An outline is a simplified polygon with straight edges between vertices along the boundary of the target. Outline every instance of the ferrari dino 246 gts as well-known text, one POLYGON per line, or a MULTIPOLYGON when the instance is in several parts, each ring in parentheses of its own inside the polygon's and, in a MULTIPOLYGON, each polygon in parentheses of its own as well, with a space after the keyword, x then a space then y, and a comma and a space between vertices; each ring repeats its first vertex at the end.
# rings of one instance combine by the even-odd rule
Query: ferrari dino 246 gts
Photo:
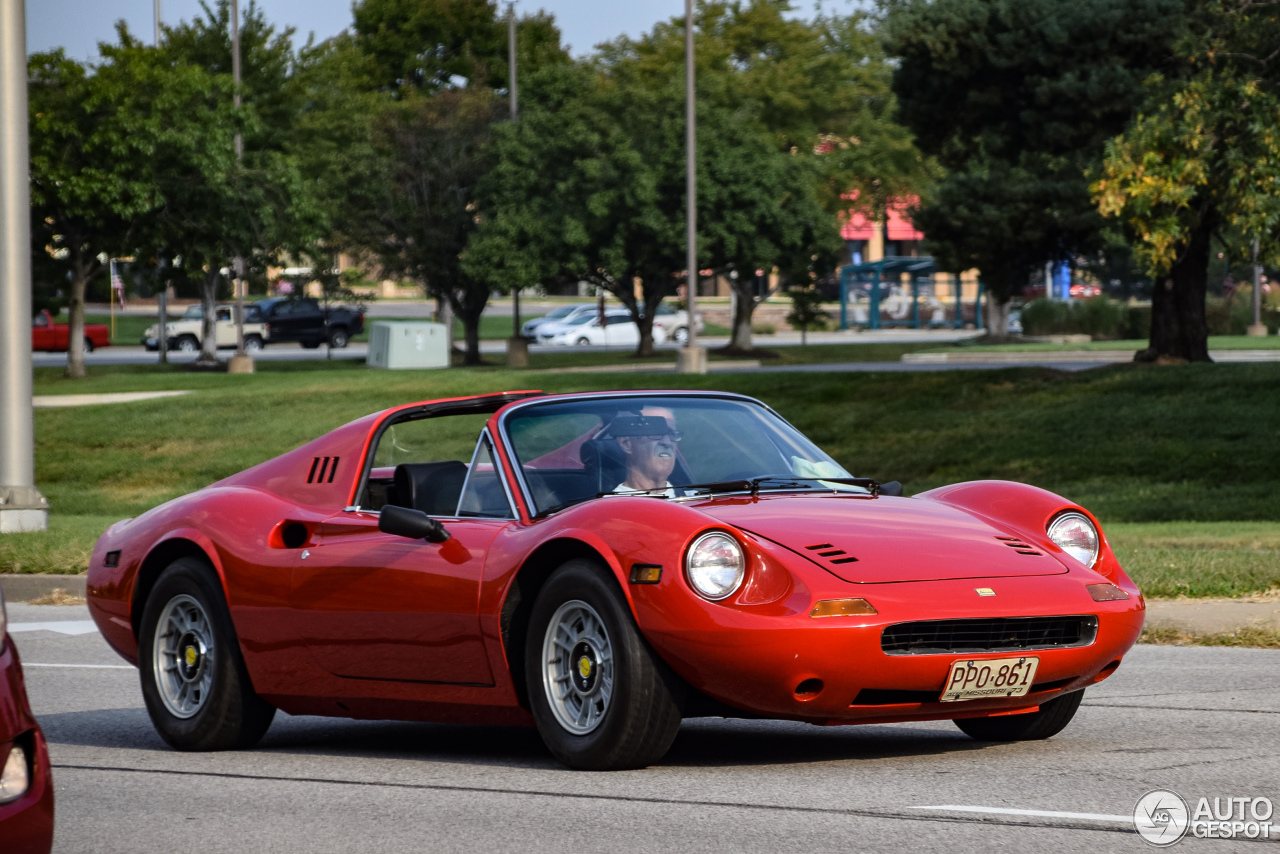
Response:
POLYGON ((95 546, 88 578, 89 607, 107 642, 139 669, 147 709, 161 737, 178 750, 248 747, 262 738, 275 712, 360 718, 536 725, 550 752, 572 768, 607 769, 643 766, 661 759, 687 716, 746 716, 835 724, 951 719, 974 739, 1006 741, 1052 737, 1071 721, 1086 687, 1112 675, 1140 632, 1146 605, 1087 510, 1042 489, 1011 482, 970 482, 902 498, 900 486, 853 477, 770 408, 742 395, 698 392, 594 393, 561 395, 521 392, 417 403, 369 415, 274 459, 110 527, 95 546))

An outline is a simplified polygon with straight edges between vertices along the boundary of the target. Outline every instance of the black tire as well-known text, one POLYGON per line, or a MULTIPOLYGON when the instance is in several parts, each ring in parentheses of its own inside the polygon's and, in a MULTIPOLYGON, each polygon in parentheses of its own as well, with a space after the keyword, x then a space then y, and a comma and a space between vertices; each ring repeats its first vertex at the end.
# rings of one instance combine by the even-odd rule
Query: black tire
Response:
POLYGON ((256 334, 245 335, 244 344, 244 348, 246 352, 259 352, 263 349, 264 345, 262 337, 256 334))
POLYGON ((554 756, 569 767, 585 770, 615 770, 641 768, 658 761, 666 754, 679 729, 686 688, 643 639, 613 577, 597 562, 576 558, 560 566, 541 589, 532 608, 525 650, 525 672, 531 709, 543 741, 554 756), (572 732, 559 718, 549 694, 547 671, 558 669, 543 654, 551 622, 567 609, 581 613, 583 604, 599 618, 609 649, 605 662, 595 665, 595 650, 589 641, 578 640, 564 660, 576 661, 579 655, 589 660, 586 674, 574 663, 579 680, 567 675, 569 700, 600 702, 603 708, 592 729, 583 733, 572 732), (611 694, 605 696, 606 676, 611 676, 611 694))
POLYGON ((95 349, 93 341, 90 338, 86 337, 84 339, 84 345, 83 349, 85 353, 92 353, 95 349))
POLYGON ((1083 699, 1084 689, 1058 697, 1043 704, 1038 712, 1018 715, 953 720, 961 731, 978 741, 997 742, 1026 741, 1047 739, 1061 732, 1072 720, 1083 699))
POLYGON ((349 338, 348 331, 342 327, 331 329, 329 336, 329 343, 332 348, 339 349, 346 348, 349 342, 349 338))
POLYGON ((254 692, 240 652, 237 636, 214 571, 204 560, 185 556, 167 566, 149 595, 142 617, 139 641, 139 666, 143 699, 156 730, 169 745, 182 751, 208 751, 249 748, 258 742, 269 728, 276 710, 254 692), (189 629, 175 640, 174 651, 190 664, 191 680, 186 677, 187 668, 180 664, 171 678, 173 684, 203 684, 210 673, 206 690, 190 692, 198 697, 186 716, 174 712, 165 697, 173 697, 156 676, 156 644, 158 623, 171 609, 193 614, 193 603, 203 610, 203 620, 194 624, 205 628, 189 629), (186 658, 186 649, 199 650, 186 658))
POLYGON ((688 343, 689 335, 689 329, 683 325, 674 330, 671 337, 673 341, 683 346, 688 343))
POLYGON ((592 342, 586 337, 579 337, 575 343, 579 346, 589 346, 592 342))
POLYGON ((200 343, 193 335, 182 335, 177 339, 175 349, 181 352, 196 352, 200 350, 200 343))

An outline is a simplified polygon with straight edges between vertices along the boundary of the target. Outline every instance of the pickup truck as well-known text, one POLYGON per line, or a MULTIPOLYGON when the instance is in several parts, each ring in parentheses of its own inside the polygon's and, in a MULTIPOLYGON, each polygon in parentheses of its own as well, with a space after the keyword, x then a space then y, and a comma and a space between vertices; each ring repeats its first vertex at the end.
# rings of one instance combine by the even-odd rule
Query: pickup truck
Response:
POLYGON ((267 343, 298 341, 306 348, 316 348, 327 341, 334 348, 345 348, 351 337, 362 333, 364 325, 364 312, 342 307, 330 309, 328 313, 328 325, 326 330, 326 313, 315 298, 269 298, 253 302, 266 325, 267 343))
MULTIPOLYGON (((57 322, 53 315, 48 310, 43 310, 33 318, 32 337, 32 351, 45 351, 52 352, 68 350, 69 336, 69 325, 57 322)), ((92 352, 95 348, 110 346, 110 333, 107 325, 99 324, 84 324, 84 352, 92 352)))
MULTIPOLYGON (((166 320, 167 349, 183 352, 197 352, 201 347, 203 328, 203 305, 195 304, 188 307, 181 318, 166 320)), ((215 310, 215 341, 218 348, 232 347, 236 346, 236 326, 234 320, 234 305, 216 305, 215 310)), ((246 305, 244 323, 244 346, 246 351, 254 352, 262 349, 265 338, 265 325, 261 321, 258 311, 251 305, 246 305)), ((146 329, 141 343, 147 350, 154 351, 159 349, 159 327, 158 323, 146 329)))

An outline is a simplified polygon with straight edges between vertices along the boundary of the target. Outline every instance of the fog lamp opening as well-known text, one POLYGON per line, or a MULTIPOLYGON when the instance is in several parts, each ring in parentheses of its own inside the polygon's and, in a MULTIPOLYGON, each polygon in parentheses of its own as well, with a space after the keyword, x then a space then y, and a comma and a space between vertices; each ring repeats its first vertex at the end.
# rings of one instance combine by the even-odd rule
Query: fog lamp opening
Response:
POLYGON ((868 616, 878 614, 877 610, 865 599, 858 598, 844 599, 822 600, 815 605, 810 614, 812 618, 843 616, 868 616))
POLYGON ((813 678, 808 678, 798 684, 794 692, 797 699, 802 701, 816 698, 824 690, 824 684, 821 679, 813 678))

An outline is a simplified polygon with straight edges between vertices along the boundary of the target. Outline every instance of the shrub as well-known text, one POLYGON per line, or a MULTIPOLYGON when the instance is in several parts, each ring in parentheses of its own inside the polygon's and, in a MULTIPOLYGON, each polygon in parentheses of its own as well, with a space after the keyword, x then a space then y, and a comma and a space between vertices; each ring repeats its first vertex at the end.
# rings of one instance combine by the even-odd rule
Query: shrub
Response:
POLYGON ((777 331, 776 327, 773 323, 763 322, 752 323, 752 330, 753 334, 766 335, 774 335, 777 331))
MULTIPOLYGON (((1135 323, 1134 308, 1106 297, 1078 301, 1034 300, 1022 309, 1022 322, 1024 333, 1032 336, 1075 334, 1089 334, 1093 340, 1114 340, 1135 337, 1145 337, 1146 332, 1135 336, 1135 326, 1141 326, 1141 322, 1135 323)), ((1148 308, 1144 326, 1148 329, 1150 321, 1148 308)))

